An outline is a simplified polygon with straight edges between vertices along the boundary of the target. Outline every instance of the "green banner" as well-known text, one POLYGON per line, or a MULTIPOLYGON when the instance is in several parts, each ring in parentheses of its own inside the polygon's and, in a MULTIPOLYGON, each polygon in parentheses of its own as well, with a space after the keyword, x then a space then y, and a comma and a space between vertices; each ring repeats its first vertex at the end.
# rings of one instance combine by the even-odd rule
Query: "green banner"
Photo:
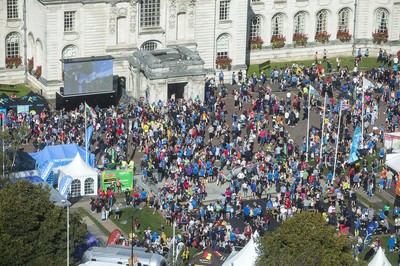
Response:
POLYGON ((133 170, 131 169, 123 169, 119 170, 115 170, 103 171, 102 174, 102 189, 105 190, 114 184, 114 188, 116 192, 117 180, 120 180, 121 184, 121 187, 122 191, 128 188, 128 189, 132 190, 133 188, 133 170))

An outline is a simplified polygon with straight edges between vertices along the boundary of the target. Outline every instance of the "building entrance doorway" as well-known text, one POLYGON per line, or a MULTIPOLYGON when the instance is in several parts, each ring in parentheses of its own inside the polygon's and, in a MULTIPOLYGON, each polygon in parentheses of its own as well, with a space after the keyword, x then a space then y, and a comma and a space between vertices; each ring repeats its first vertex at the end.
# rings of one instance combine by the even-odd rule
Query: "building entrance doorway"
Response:
POLYGON ((184 98, 184 93, 185 87, 187 84, 187 82, 182 82, 184 83, 174 83, 168 84, 168 99, 179 99, 184 98))

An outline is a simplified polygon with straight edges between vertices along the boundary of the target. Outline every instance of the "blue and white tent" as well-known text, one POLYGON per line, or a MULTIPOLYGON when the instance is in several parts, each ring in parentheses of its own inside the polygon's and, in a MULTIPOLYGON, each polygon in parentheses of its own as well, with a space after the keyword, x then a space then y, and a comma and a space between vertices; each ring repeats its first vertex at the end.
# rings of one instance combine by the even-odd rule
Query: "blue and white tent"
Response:
MULTIPOLYGON (((84 148, 82 148, 75 144, 66 144, 68 145, 46 146, 42 151, 34 153, 30 153, 31 157, 35 160, 39 170, 41 174, 41 178, 52 186, 56 183, 55 176, 56 173, 52 173, 55 168, 69 164, 74 158, 78 153, 84 161, 86 157, 86 152, 84 148)), ((88 164, 93 167, 94 166, 95 158, 94 154, 89 153, 88 157, 89 159, 88 164)))

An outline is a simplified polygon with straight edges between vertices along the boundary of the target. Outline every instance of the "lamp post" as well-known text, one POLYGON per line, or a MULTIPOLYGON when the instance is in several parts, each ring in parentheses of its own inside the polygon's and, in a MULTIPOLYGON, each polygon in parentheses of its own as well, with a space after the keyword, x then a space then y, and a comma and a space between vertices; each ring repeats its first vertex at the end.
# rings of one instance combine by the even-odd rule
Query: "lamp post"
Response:
POLYGON ((63 200, 61 201, 64 207, 67 207, 67 266, 69 266, 69 259, 70 259, 69 257, 70 249, 69 240, 70 242, 69 237, 69 206, 70 206, 68 202, 65 200, 63 200))

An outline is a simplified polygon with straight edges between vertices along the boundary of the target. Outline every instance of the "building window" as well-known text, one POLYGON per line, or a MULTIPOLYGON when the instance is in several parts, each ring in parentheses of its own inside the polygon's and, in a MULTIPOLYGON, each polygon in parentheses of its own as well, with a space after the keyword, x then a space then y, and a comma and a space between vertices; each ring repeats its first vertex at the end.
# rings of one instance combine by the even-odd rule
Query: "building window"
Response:
POLYGON ((272 24, 272 36, 276 36, 283 35, 283 14, 276 14, 272 19, 271 26, 272 24))
POLYGON ((229 36, 226 34, 222 34, 217 40, 217 58, 225 58, 229 57, 229 36))
POLYGON ((87 178, 84 183, 84 191, 85 195, 89 194, 93 194, 95 193, 94 188, 94 179, 92 178, 87 178))
POLYGON ((18 33, 17 33, 13 32, 15 33, 10 33, 6 38, 6 58, 15 57, 19 57, 19 51, 20 47, 19 42, 19 37, 18 33))
POLYGON ((81 195, 81 181, 78 179, 74 179, 71 184, 71 189, 70 193, 72 197, 76 197, 81 195))
POLYGON ((349 31, 349 18, 350 10, 348 9, 342 9, 339 13, 338 30, 342 32, 349 31))
POLYGON ((300 12, 296 14, 294 18, 294 33, 297 34, 304 34, 305 32, 305 20, 306 16, 305 12, 300 12))
POLYGON ((147 0, 142 2, 140 6, 140 24, 141 28, 159 27, 160 25, 160 0, 147 0))
POLYGON ((221 0, 220 3, 220 9, 219 16, 219 20, 228 20, 229 18, 230 1, 223 1, 221 0))
POLYGON ((71 32, 75 30, 75 11, 68 11, 64 12, 64 32, 71 32))
POLYGON ((260 32, 261 20, 260 16, 256 16, 251 19, 250 30, 250 38, 253 38, 260 37, 260 32))
POLYGON ((325 10, 319 11, 316 17, 316 33, 328 32, 327 31, 327 20, 328 12, 325 10))
POLYGON ((156 50, 158 47, 158 43, 154 41, 148 41, 144 43, 143 43, 141 47, 141 50, 149 50, 147 51, 156 50))
POLYGON ((18 0, 7 0, 7 18, 10 19, 14 19, 18 18, 18 0))
POLYGON ((261 0, 251 0, 252 3, 256 3, 261 2, 261 0))
POLYGON ((376 13, 376 31, 379 32, 387 32, 388 30, 388 23, 389 13, 386 9, 380 8, 382 9, 378 9, 376 13))

